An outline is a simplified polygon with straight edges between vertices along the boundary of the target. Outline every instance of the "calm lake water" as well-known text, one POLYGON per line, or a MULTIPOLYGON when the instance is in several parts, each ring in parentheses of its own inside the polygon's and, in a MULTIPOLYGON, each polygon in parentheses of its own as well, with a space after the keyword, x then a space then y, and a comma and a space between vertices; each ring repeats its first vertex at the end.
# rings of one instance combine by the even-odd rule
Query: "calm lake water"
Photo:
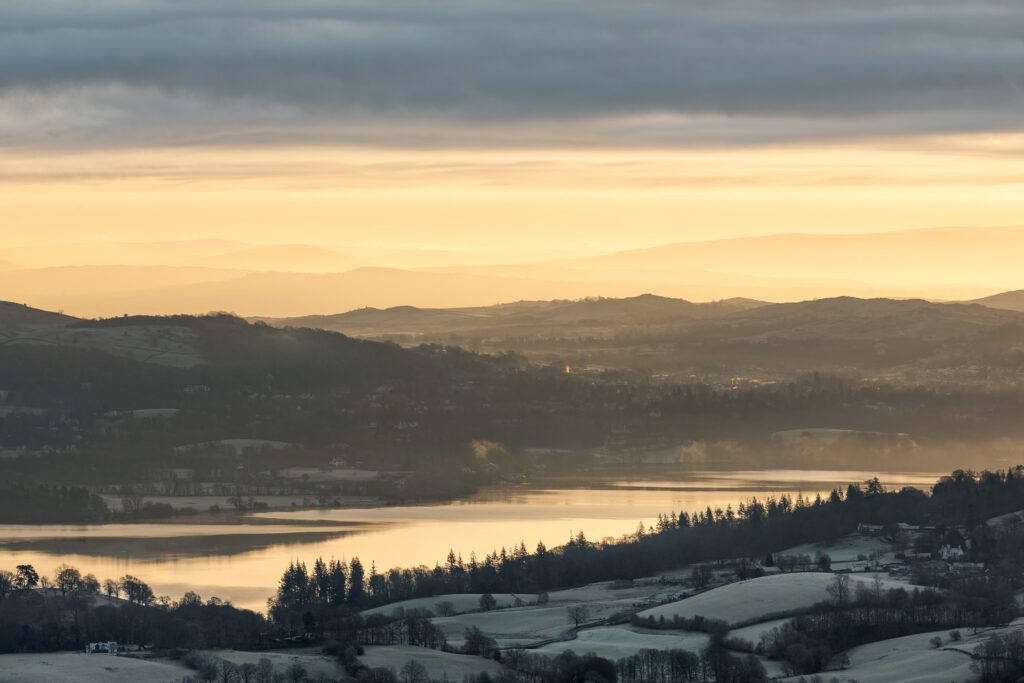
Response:
MULTIPOLYGON (((466 500, 432 505, 261 513, 240 524, 122 524, 79 526, 0 525, 0 569, 28 563, 47 575, 63 561, 105 579, 131 573, 150 583, 156 593, 176 598, 189 589, 205 597, 216 596, 242 606, 262 610, 285 566, 294 558, 311 563, 318 556, 349 559, 357 555, 368 568, 372 561, 380 569, 442 562, 451 548, 468 560, 471 551, 479 555, 524 541, 531 551, 540 540, 551 548, 582 530, 591 541, 635 532, 638 524, 653 525, 659 513, 702 510, 783 493, 808 497, 872 477, 873 472, 774 470, 766 471, 705 471, 640 479, 590 478, 584 487, 551 483, 547 486, 488 489, 466 500)), ((941 475, 929 471, 879 474, 886 486, 929 486, 941 475)))

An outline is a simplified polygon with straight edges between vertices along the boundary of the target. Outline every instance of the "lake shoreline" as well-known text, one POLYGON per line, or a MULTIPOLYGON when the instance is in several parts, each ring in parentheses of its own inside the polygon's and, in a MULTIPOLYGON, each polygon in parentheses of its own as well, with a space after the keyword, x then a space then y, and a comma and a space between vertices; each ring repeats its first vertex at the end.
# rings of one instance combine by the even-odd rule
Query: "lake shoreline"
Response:
MULTIPOLYGON (((816 494, 869 479, 874 473, 858 470, 797 472, 790 470, 637 471, 622 479, 608 473, 569 483, 554 476, 528 483, 485 487, 473 495, 443 502, 275 510, 211 515, 187 515, 170 519, 87 525, 0 525, 0 569, 31 563, 46 573, 63 562, 103 578, 133 574, 148 581, 158 593, 174 596, 186 590, 217 596, 240 606, 261 609, 289 562, 312 563, 318 557, 350 560, 357 555, 368 568, 428 566, 443 562, 450 551, 466 560, 522 545, 531 550, 540 542, 552 549, 583 532, 590 541, 620 538, 657 525, 659 516, 737 506, 755 497, 763 500, 784 495, 812 500, 816 494)), ((922 487, 935 483, 937 473, 877 473, 895 488, 915 483, 922 487)))

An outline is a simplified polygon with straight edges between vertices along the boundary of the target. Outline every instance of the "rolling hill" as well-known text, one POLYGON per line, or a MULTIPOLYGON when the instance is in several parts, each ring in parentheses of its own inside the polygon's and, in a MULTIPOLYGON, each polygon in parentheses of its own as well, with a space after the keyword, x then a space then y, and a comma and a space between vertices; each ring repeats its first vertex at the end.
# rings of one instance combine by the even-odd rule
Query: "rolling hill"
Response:
POLYGON ((644 369, 660 373, 727 378, 746 376, 776 379, 811 370, 872 375, 879 374, 938 381, 972 372, 979 381, 991 376, 1013 381, 1024 352, 1024 313, 990 308, 976 304, 942 304, 919 300, 867 299, 844 297, 772 305, 744 299, 704 304, 646 295, 632 298, 571 301, 531 301, 491 307, 443 309, 422 309, 408 306, 385 309, 361 309, 338 315, 268 320, 273 325, 321 327, 356 336, 414 344, 426 342, 456 344, 487 352, 516 351, 541 362, 565 362, 575 367, 644 369))
MULTIPOLYGON (((253 319, 277 329, 278 341, 315 333, 301 328, 317 328, 371 340, 396 342, 409 346, 425 343, 458 346, 485 353, 517 352, 536 362, 585 369, 636 369, 672 377, 695 376, 721 382, 739 377, 778 379, 813 371, 906 379, 913 382, 1019 382, 1024 354, 1024 312, 995 308, 975 303, 936 303, 923 300, 867 299, 840 297, 774 305, 740 298, 702 304, 647 294, 625 298, 589 298, 574 300, 530 300, 501 305, 446 308, 403 306, 358 309, 335 315, 253 319)), ((206 318, 137 316, 90 322, 9 303, 0 310, 3 345, 32 345, 95 350, 147 362, 182 368, 204 363, 211 350, 197 330, 210 328, 206 318)), ((360 292, 395 277, 385 269, 361 269, 341 274, 259 273, 212 284, 230 294, 255 293, 271 309, 308 287, 305 305, 323 307, 346 296, 348 287, 360 292)), ((479 288, 468 296, 486 296, 481 287, 503 285, 471 276, 399 271, 400 277, 409 277, 409 287, 385 294, 396 299, 427 279, 439 278, 453 287, 479 288)), ((209 299, 210 282, 155 289, 152 296, 173 292, 166 306, 181 302, 183 292, 192 292, 195 300, 218 309, 218 299, 209 299)), ((127 306, 131 301, 110 295, 110 306, 127 306)), ((240 340, 226 362, 245 346, 240 340)), ((252 330, 242 340, 258 335, 252 330)))
POLYGON ((1024 290, 1015 290, 977 299, 971 302, 992 308, 1024 312, 1024 290))
POLYGON ((412 306, 398 306, 385 309, 363 308, 340 314, 264 320, 278 326, 314 327, 339 331, 357 336, 375 337, 402 334, 416 335, 457 333, 470 336, 504 334, 532 335, 557 333, 558 328, 571 329, 576 333, 585 328, 596 333, 599 329, 664 324, 705 318, 764 305, 753 300, 737 299, 702 304, 648 294, 625 298, 591 298, 575 300, 526 301, 490 306, 458 308, 419 308, 412 306))
MULTIPOLYGON (((778 431, 814 428, 966 438, 1019 433, 1020 423, 1016 402, 991 403, 987 397, 1019 389, 1024 379, 1024 314, 973 305, 845 298, 772 305, 746 301, 699 304, 651 296, 622 300, 524 302, 482 311, 500 322, 471 335, 466 330, 419 335, 407 346, 300 327, 276 327, 227 315, 135 316, 86 321, 13 304, 0 306, 0 364, 8 429, 21 430, 13 446, 84 448, 75 428, 54 435, 30 421, 61 413, 89 425, 98 458, 109 456, 110 415, 168 414, 181 430, 170 440, 162 422, 140 426, 157 449, 212 442, 315 444, 318 448, 346 444, 365 454, 389 453, 396 468, 406 468, 409 454, 461 452, 473 458, 466 445, 478 438, 530 448, 584 449, 662 448, 673 439, 756 439, 750 462, 765 463, 764 437, 778 431), (502 316, 519 322, 502 327, 502 316), (628 439, 616 432, 626 423, 628 439)), ((444 330, 455 321, 489 320, 478 311, 392 311, 354 311, 349 319, 391 317, 403 326, 426 320, 444 330)), ((822 466, 819 450, 804 453, 822 466)))
MULTIPOLYGON (((280 329, 262 324, 253 324, 228 314, 151 316, 130 316, 93 320, 79 319, 8 302, 0 302, 0 365, 7 374, 14 374, 17 366, 9 361, 19 353, 38 362, 73 367, 111 367, 111 361, 97 361, 98 355, 153 366, 183 369, 208 366, 208 371, 234 383, 253 382, 255 387, 272 374, 281 385, 311 383, 319 385, 357 377, 369 377, 372 383, 422 372, 440 375, 442 367, 486 370, 492 359, 467 354, 451 353, 435 362, 433 354, 311 329, 280 329)), ((139 365, 127 364, 118 371, 139 372, 139 365)), ((55 366, 50 374, 60 374, 55 366)), ((25 367, 16 373, 29 372, 25 367)), ((39 366, 30 370, 39 373, 39 366)))
POLYGON ((314 327, 359 335, 382 336, 397 334, 425 335, 454 332, 462 334, 537 333, 548 334, 561 325, 565 336, 577 335, 580 328, 607 328, 673 326, 672 331, 679 337, 713 337, 731 340, 779 338, 808 340, 910 338, 926 340, 959 339, 1023 323, 1024 315, 971 303, 934 303, 923 300, 867 299, 840 297, 791 303, 772 304, 748 299, 733 299, 701 304, 647 294, 623 299, 599 298, 564 301, 527 301, 484 307, 422 309, 406 305, 384 309, 365 308, 335 315, 259 319, 277 326, 314 327))
POLYGON ((76 318, 58 313, 33 308, 26 305, 4 301, 0 301, 0 335, 18 332, 28 329, 33 329, 65 326, 77 321, 76 318))
POLYGON ((1024 323, 1024 316, 1014 312, 997 310, 977 304, 935 303, 921 300, 867 299, 840 297, 804 302, 775 304, 738 312, 708 323, 702 332, 728 334, 731 338, 839 339, 888 339, 911 338, 927 341, 960 339, 1024 323))
POLYGON ((998 376, 1014 382, 1024 347, 1024 313, 1002 311, 972 304, 941 304, 920 300, 836 298, 770 305, 700 321, 671 338, 674 356, 695 368, 764 376, 785 376, 810 369, 843 373, 896 376, 915 381, 987 381, 998 376), (1001 368, 971 376, 971 368, 1001 368))

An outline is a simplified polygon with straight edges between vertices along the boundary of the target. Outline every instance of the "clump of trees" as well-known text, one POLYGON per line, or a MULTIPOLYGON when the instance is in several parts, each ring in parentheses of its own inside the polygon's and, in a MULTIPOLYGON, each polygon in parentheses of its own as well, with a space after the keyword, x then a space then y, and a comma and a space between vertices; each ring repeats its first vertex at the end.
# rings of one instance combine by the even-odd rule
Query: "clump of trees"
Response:
POLYGON ((103 498, 82 487, 72 486, 68 487, 39 485, 33 486, 8 481, 0 483, 0 520, 10 524, 29 523, 100 523, 109 521, 111 514, 103 498))
POLYGON ((527 680, 549 683, 573 683, 585 681, 592 681, 596 683, 613 683, 618 680, 616 663, 592 653, 579 655, 570 650, 553 657, 535 654, 522 650, 511 650, 505 660, 506 664, 527 680))
POLYGON ((1007 634, 993 635, 975 649, 972 667, 980 676, 981 680, 987 683, 1014 683, 1024 677, 1024 634, 1016 631, 1007 634))
POLYGON ((859 583, 854 591, 850 589, 848 575, 836 575, 829 591, 830 599, 764 634, 756 649, 760 653, 782 661, 788 673, 794 675, 818 673, 834 662, 833 656, 857 645, 919 633, 930 632, 963 625, 996 626, 1008 624, 1018 613, 1012 588, 1005 582, 997 579, 977 578, 965 581, 954 591, 940 592, 929 588, 908 590, 903 588, 882 589, 878 582, 874 587, 859 583))
MULTIPOLYGON (((367 606, 369 591, 380 591, 382 576, 371 566, 370 576, 366 576, 361 562, 357 557, 348 562, 318 558, 310 571, 303 562, 292 562, 281 576, 275 596, 268 601, 268 612, 280 635, 287 638, 321 642, 328 638, 340 643, 360 643, 372 645, 412 645, 438 649, 445 645, 444 634, 429 621, 433 615, 425 610, 398 610, 393 614, 360 614, 359 610, 367 606)), ((351 653, 338 648, 342 661, 354 669, 358 667, 351 653)))
POLYGON ((156 597, 148 584, 134 576, 126 575, 117 580, 109 579, 102 582, 90 574, 83 575, 77 568, 64 564, 56 568, 52 577, 41 576, 33 565, 18 565, 14 571, 0 569, 0 652, 78 650, 87 642, 110 641, 151 646, 162 649, 230 648, 252 648, 264 645, 274 636, 271 625, 263 616, 248 610, 240 610, 215 598, 204 602, 194 593, 186 593, 177 603, 165 597, 156 597))
POLYGON ((548 683, 575 683, 585 681, 597 683, 703 683, 714 681, 721 683, 757 683, 768 680, 763 665, 753 656, 737 656, 728 651, 719 637, 714 637, 709 645, 699 654, 680 649, 670 650, 643 649, 635 654, 615 661, 611 661, 594 653, 579 655, 570 650, 554 657, 534 654, 523 650, 513 650, 507 653, 504 661, 512 669, 524 676, 526 680, 548 683))

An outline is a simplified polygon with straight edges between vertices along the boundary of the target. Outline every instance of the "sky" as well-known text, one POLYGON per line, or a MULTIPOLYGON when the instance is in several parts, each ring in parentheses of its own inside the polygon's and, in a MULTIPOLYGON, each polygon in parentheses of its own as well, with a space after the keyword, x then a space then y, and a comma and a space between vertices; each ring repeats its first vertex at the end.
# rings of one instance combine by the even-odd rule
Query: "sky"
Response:
POLYGON ((215 237, 262 243, 288 242, 446 249, 547 249, 588 253, 674 242, 782 232, 868 232, 949 225, 1024 225, 1024 10, 1017 1, 873 0, 637 0, 480 0, 296 1, 234 0, 5 0, 0 6, 0 236, 5 245, 215 237))

